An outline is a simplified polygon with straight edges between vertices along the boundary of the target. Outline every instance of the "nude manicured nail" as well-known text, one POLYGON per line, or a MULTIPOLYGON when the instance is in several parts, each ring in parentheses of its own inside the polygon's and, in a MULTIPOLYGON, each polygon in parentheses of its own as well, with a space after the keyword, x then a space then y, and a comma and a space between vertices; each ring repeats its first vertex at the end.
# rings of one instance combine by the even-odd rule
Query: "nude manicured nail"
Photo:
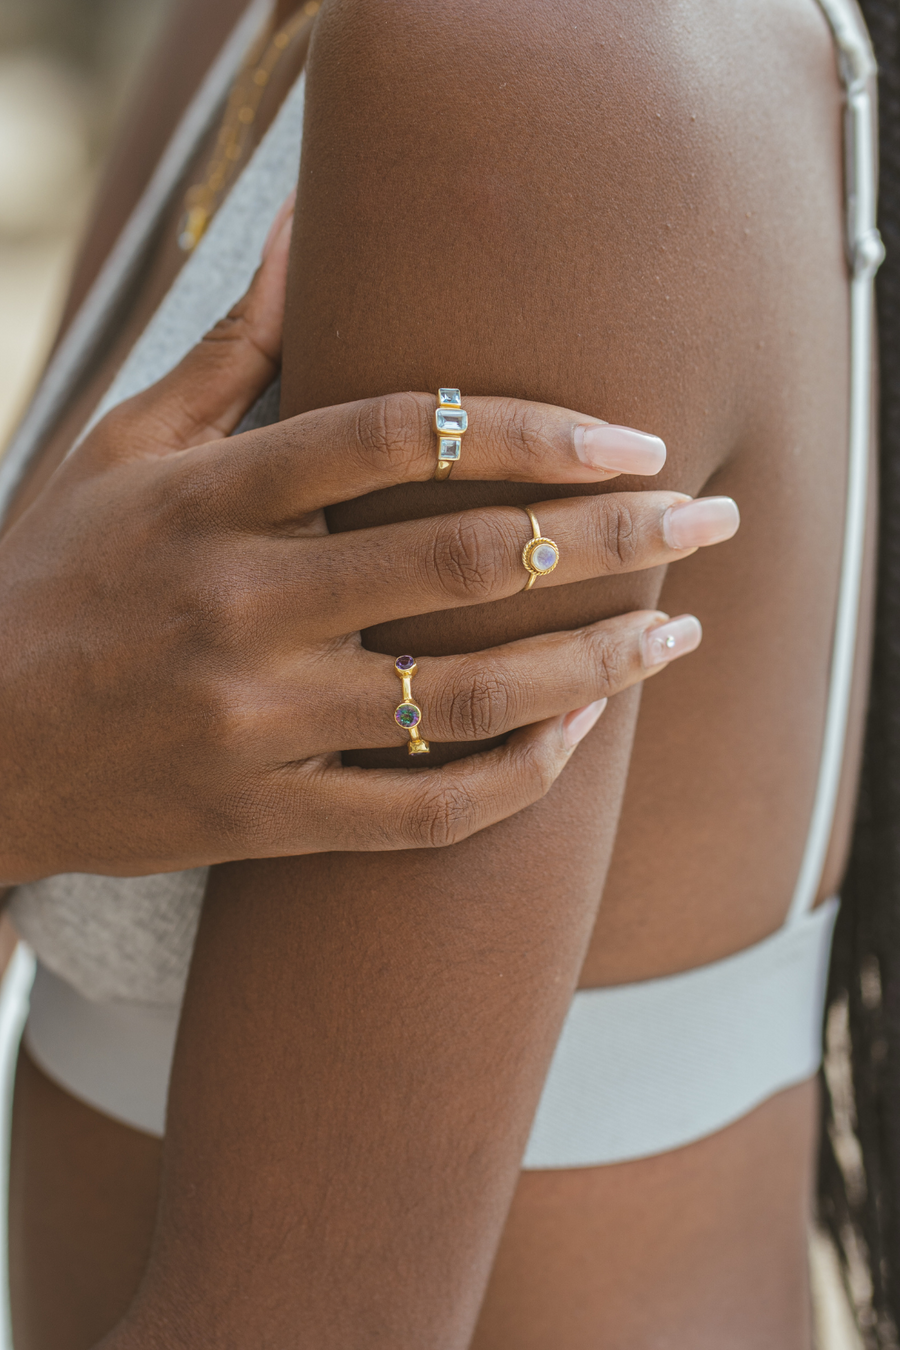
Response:
POLYGON ((564 720, 564 736, 566 743, 570 748, 574 748, 588 733, 596 723, 607 706, 608 699, 604 698, 568 714, 564 720))
POLYGON ((629 428, 606 424, 576 426, 574 434, 576 453, 581 462, 593 469, 640 475, 655 475, 664 466, 667 448, 661 438, 629 428))
POLYGON ((741 522, 737 504, 730 497, 710 497, 695 500, 671 507, 665 513, 663 519, 663 531, 666 542, 671 548, 678 550, 708 546, 731 538, 736 532, 741 522))
POLYGON ((683 615, 645 631, 641 638, 642 659, 645 667, 650 668, 669 662, 696 649, 702 640, 702 629, 699 620, 691 615, 683 615))

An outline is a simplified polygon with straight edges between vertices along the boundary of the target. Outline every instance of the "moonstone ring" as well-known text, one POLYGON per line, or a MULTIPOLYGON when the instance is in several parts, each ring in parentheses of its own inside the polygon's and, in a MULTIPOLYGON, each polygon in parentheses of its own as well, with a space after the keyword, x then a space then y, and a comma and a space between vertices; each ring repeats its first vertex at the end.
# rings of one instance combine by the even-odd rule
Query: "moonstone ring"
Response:
POLYGON ((411 680, 417 669, 417 664, 413 656, 405 655, 397 658, 394 664, 394 669, 402 684, 403 699, 394 712, 395 723, 409 732, 408 753, 412 755, 430 752, 430 744, 419 734, 419 726, 422 716, 421 708, 413 699, 411 688, 411 680))
POLYGON ((441 388, 438 392, 438 407, 435 413, 435 428, 438 435, 438 461, 434 476, 435 480, 442 481, 448 477, 455 463, 460 459, 462 439, 468 425, 467 413, 462 409, 460 390, 451 388, 441 388))
POLYGON ((533 537, 525 546, 522 552, 522 562, 529 574, 524 590, 530 590, 537 578, 548 574, 557 566, 560 556, 558 545, 552 539, 542 536, 536 516, 529 507, 523 507, 532 527, 533 537))

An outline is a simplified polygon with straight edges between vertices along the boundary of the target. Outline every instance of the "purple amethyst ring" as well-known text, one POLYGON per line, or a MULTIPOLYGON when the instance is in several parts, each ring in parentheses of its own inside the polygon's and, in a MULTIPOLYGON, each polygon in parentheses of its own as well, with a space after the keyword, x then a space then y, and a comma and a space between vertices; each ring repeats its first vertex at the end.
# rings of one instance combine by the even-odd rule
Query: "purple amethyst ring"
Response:
POLYGON ((401 680, 403 699, 393 712, 396 724, 409 733, 408 750, 409 755, 427 753, 431 750, 429 743, 421 737, 419 730, 422 714, 421 709, 412 697, 411 681, 417 670, 417 665, 413 656, 405 655, 397 658, 394 663, 394 671, 401 680))
POLYGON ((526 544, 522 552, 522 562, 529 575, 523 590, 530 590, 537 579, 550 573, 558 564, 560 557, 559 548, 555 541, 543 536, 535 514, 529 507, 523 507, 532 527, 533 537, 526 544))

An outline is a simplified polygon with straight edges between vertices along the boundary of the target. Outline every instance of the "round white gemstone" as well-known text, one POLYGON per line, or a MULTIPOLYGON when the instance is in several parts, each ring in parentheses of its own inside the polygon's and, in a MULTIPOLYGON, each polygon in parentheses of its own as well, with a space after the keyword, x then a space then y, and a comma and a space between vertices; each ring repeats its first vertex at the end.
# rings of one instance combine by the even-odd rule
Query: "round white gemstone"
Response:
POLYGON ((530 559, 533 567, 540 572, 549 572, 558 562, 559 555, 557 549, 549 543, 541 543, 532 551, 530 559))

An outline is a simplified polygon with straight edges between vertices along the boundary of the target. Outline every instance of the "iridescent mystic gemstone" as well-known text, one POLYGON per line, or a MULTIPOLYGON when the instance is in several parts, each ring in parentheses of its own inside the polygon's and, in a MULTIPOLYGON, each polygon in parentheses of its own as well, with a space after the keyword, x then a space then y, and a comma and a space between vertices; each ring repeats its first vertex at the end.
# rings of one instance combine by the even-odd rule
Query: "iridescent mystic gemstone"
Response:
POLYGON ((438 392, 438 397, 441 404, 459 407, 461 403, 461 397, 459 389, 440 388, 438 392))
POLYGON ((395 719, 399 725, 405 729, 410 729, 418 725, 421 719, 421 711, 418 706, 410 702, 403 702, 395 709, 395 719))
POLYGON ((459 460, 461 453, 461 440, 457 438, 449 438, 441 437, 439 447, 439 459, 444 460, 459 460))
POLYGON ((437 432, 463 433, 467 428, 467 413, 461 409, 444 409, 438 408, 435 413, 437 432))
POLYGON ((409 655, 404 655, 396 659, 395 664, 395 668, 400 672, 404 673, 412 669, 416 663, 414 658, 409 655))
POLYGON ((554 568, 559 558, 558 550, 551 544, 547 543, 541 543, 531 552, 530 559, 533 567, 540 572, 548 572, 554 568))

